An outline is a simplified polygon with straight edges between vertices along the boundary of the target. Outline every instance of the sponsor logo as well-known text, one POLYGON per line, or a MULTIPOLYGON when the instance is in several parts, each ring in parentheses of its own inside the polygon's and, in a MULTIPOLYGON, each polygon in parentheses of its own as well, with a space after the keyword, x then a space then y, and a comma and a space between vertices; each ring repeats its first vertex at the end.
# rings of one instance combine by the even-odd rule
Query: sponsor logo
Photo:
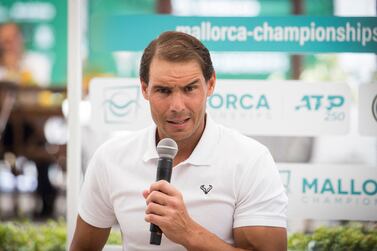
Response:
POLYGON ((305 204, 333 204, 348 205, 377 206, 377 180, 373 179, 367 179, 363 180, 357 179, 346 179, 340 178, 334 179, 326 178, 322 179, 318 178, 304 178, 302 180, 302 191, 301 201, 305 204))
POLYGON ((344 110, 345 100, 345 96, 335 95, 305 95, 300 99, 300 103, 293 108, 297 112, 319 112, 325 122, 343 122, 346 118, 346 114, 344 110))
POLYGON ((238 110, 252 110, 250 109, 259 110, 270 110, 270 106, 267 98, 265 94, 259 95, 254 95, 247 93, 240 95, 230 93, 224 94, 216 93, 209 97, 208 102, 209 107, 213 109, 238 110))
POLYGON ((305 95, 300 99, 300 104, 295 107, 295 110, 300 110, 317 111, 323 109, 330 111, 333 109, 342 107, 343 106, 345 102, 345 98, 343 96, 329 95, 328 96, 322 95, 305 95))
POLYGON ((201 185, 200 188, 204 193, 205 194, 207 194, 212 190, 213 186, 212 185, 208 185, 208 187, 204 186, 206 185, 201 185))
POLYGON ((140 85, 135 85, 133 86, 121 86, 105 88, 104 91, 104 118, 106 123, 125 123, 132 122, 136 118, 138 110, 140 107, 139 103, 140 97, 140 85))
POLYGON ((245 93, 241 94, 227 93, 215 93, 209 97, 207 101, 207 104, 213 118, 217 119, 234 120, 240 119, 244 121, 247 120, 271 120, 272 118, 271 112, 272 112, 271 106, 267 95, 263 94, 257 94, 245 93))
POLYGON ((372 179, 368 179, 363 181, 357 181, 354 179, 344 180, 346 179, 340 179, 333 180, 328 178, 324 179, 320 179, 316 178, 313 179, 303 178, 302 183, 302 192, 305 194, 309 193, 316 194, 321 194, 344 195, 360 195, 373 196, 377 194, 377 181, 372 179))

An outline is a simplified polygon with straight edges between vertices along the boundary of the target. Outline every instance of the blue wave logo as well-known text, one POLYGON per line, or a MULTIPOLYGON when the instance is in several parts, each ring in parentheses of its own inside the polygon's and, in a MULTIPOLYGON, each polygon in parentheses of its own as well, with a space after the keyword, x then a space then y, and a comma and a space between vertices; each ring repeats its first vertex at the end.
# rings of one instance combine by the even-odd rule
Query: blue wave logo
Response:
POLYGON ((107 123, 121 123, 128 122, 135 118, 137 115, 138 108, 140 107, 139 103, 139 96, 140 88, 137 84, 137 86, 127 86, 111 87, 103 91, 105 96, 103 104, 105 108, 105 119, 107 123))

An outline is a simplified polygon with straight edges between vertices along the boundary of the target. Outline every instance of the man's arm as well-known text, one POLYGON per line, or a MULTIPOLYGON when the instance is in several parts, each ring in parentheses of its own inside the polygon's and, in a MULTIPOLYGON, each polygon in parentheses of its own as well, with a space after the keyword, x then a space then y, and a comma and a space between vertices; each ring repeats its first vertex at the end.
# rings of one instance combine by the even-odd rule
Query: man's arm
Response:
POLYGON ((212 233, 200 226, 198 226, 195 232, 187 236, 189 236, 187 243, 185 246, 189 251, 212 251, 216 250, 229 251, 287 251, 287 234, 285 228, 277 227, 250 226, 232 229, 235 242, 233 247, 212 233))
POLYGON ((107 240, 110 233, 111 228, 101 228, 95 227, 87 223, 79 216, 77 218, 76 227, 72 242, 70 247, 70 251, 98 251, 102 250, 107 240))
POLYGON ((243 250, 262 251, 282 251, 287 249, 286 239, 287 239, 286 229, 278 227, 261 227, 259 226, 234 228, 233 232, 235 243, 235 247, 228 244, 217 236, 206 229, 194 221, 189 215, 184 204, 182 196, 178 190, 165 181, 159 181, 151 185, 150 191, 144 191, 143 195, 147 202, 147 206, 145 220, 150 223, 158 225, 167 237, 172 241, 182 245, 189 251, 212 251, 216 250, 229 251, 243 250))
POLYGON ((287 233, 285 228, 279 227, 255 226, 250 226, 246 227, 241 227, 233 229, 233 234, 235 242, 235 246, 249 250, 256 250, 287 251, 287 233))

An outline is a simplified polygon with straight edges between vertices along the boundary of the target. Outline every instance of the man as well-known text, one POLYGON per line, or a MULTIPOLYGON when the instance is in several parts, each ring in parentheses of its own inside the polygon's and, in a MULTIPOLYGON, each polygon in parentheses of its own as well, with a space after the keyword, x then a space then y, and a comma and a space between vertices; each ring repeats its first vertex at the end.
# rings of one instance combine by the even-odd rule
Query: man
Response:
POLYGON ((103 145, 95 154, 88 168, 83 188, 76 229, 70 250, 101 250, 106 241, 112 225, 118 221, 122 232, 124 250, 269 250, 273 251, 286 250, 286 213, 287 199, 274 163, 267 149, 252 139, 217 124, 206 113, 206 100, 214 91, 216 79, 209 52, 195 37, 179 32, 165 32, 149 44, 142 57, 140 71, 141 88, 144 98, 149 101, 152 117, 156 125, 124 137, 111 140, 103 145), (169 136, 177 142, 179 150, 174 160, 171 184, 164 181, 154 182, 158 158, 156 147, 158 141, 169 136), (149 223, 157 224, 164 233, 161 246, 149 245, 149 223))

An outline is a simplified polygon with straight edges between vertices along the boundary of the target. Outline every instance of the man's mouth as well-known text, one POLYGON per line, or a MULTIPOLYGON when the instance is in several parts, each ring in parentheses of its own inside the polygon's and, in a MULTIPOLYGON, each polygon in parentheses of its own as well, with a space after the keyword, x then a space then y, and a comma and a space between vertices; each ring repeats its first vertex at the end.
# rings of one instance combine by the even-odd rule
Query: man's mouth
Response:
POLYGON ((177 120, 179 119, 167 120, 168 124, 169 123, 177 125, 181 125, 187 122, 190 118, 185 118, 187 119, 181 119, 177 120))

